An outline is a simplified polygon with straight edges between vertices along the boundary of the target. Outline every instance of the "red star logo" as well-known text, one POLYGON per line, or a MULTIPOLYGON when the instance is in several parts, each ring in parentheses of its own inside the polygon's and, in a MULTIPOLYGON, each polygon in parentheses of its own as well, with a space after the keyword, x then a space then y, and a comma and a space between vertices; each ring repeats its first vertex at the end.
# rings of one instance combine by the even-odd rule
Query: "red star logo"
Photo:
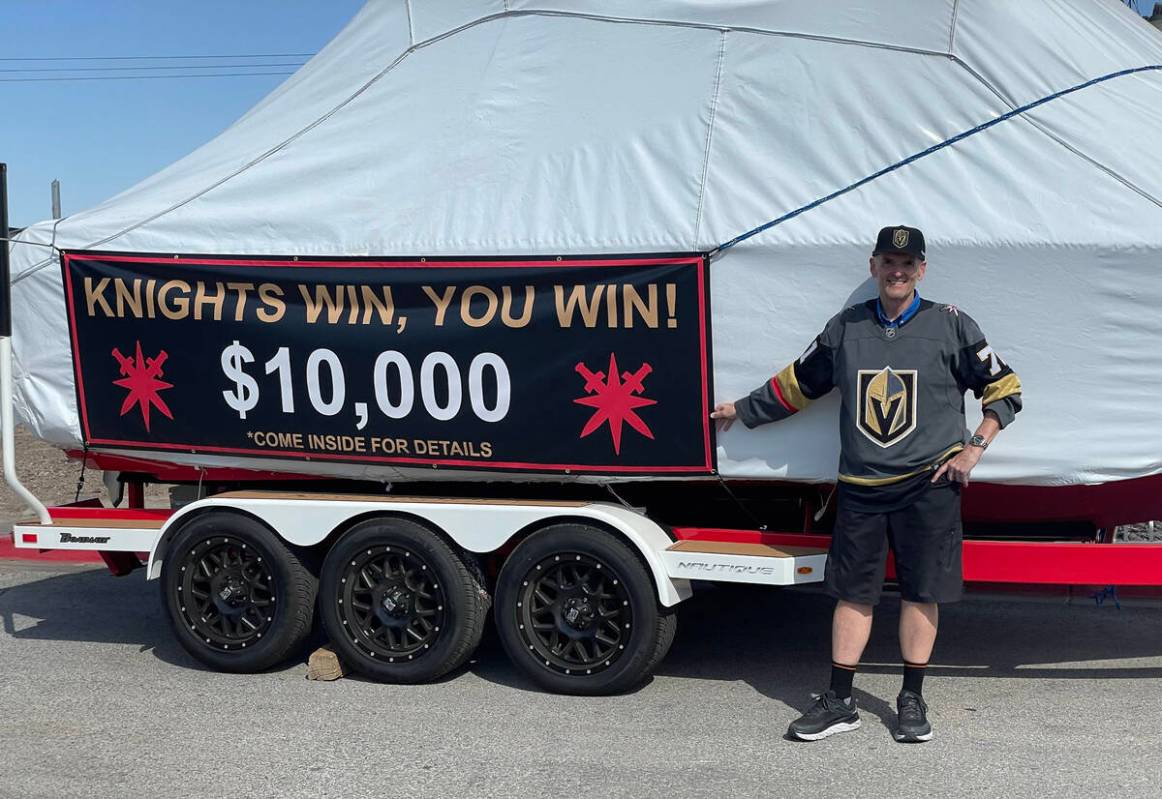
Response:
POLYGON ((172 420, 173 416, 167 405, 159 396, 159 392, 172 387, 172 384, 159 379, 163 373, 162 367, 169 355, 162 349, 156 357, 147 359, 143 357, 140 341, 137 341, 135 357, 125 357, 116 347, 112 351, 113 357, 119 362, 121 378, 112 383, 129 391, 121 407, 120 415, 124 416, 136 405, 140 407, 146 431, 150 431, 150 405, 155 406, 163 415, 172 420))
POLYGON ((604 372, 592 372, 582 361, 576 365, 575 370, 585 381, 586 396, 574 399, 575 403, 591 407, 596 409, 582 430, 579 437, 586 437, 608 422, 616 455, 620 453, 621 436, 623 423, 627 424, 642 435, 652 440, 654 436, 647 424, 640 418, 635 409, 657 403, 657 401, 640 396, 644 391, 643 381, 652 371, 650 364, 645 363, 635 372, 620 373, 615 354, 611 354, 607 378, 604 372))

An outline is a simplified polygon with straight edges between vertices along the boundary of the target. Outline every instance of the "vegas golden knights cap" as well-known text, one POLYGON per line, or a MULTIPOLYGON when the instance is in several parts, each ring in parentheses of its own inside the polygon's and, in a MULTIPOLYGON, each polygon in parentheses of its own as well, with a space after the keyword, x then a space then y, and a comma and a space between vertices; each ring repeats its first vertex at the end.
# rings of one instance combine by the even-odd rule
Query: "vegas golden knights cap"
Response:
POLYGON ((925 260, 925 241, 923 232, 917 228, 902 226, 892 226, 881 229, 878 235, 873 255, 889 253, 900 253, 910 255, 922 261, 925 260))

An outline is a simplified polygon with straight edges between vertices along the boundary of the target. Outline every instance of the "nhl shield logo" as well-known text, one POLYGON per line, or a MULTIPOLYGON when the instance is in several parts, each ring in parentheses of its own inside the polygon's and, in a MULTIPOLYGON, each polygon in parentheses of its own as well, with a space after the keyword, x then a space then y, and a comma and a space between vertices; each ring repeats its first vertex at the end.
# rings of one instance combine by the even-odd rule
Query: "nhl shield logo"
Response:
POLYGON ((893 236, 893 243, 896 248, 901 249, 905 248, 909 242, 910 232, 906 229, 895 229, 893 236))
POLYGON ((880 370, 858 370, 857 427, 867 437, 879 446, 886 448, 898 443, 915 430, 917 422, 917 370, 893 370, 890 366, 880 370))

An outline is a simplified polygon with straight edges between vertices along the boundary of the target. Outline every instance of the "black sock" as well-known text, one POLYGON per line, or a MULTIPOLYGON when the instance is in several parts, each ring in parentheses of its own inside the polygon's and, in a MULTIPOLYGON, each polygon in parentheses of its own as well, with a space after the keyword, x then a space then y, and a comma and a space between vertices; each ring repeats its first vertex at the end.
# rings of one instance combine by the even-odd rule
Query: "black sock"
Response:
POLYGON ((849 665, 840 664, 833 661, 831 672, 831 679, 830 688, 840 700, 845 700, 851 697, 853 680, 857 667, 849 665))
POLYGON ((910 691, 918 695, 922 695, 922 687, 927 663, 921 664, 914 663, 904 660, 903 690, 910 691))

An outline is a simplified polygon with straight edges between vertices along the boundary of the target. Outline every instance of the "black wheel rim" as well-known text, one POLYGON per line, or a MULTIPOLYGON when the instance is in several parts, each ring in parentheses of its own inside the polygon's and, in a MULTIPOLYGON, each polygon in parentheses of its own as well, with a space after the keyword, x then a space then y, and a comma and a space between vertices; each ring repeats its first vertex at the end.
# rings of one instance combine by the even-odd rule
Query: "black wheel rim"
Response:
POLYGON ((186 629, 208 647, 217 650, 241 650, 258 643, 269 630, 273 622, 276 599, 273 574, 268 556, 259 548, 234 538, 215 537, 203 540, 186 552, 179 565, 180 570, 174 600, 186 629))
POLYGON ((562 675, 583 677, 608 668, 624 653, 633 628, 632 610, 624 582, 620 575, 606 563, 589 555, 576 553, 564 553, 551 556, 536 564, 523 578, 516 609, 518 631, 525 648, 545 667, 562 675))
POLYGON ((391 663, 420 659, 432 649, 445 625, 447 603, 442 585, 428 562, 414 551, 398 546, 381 545, 362 550, 348 558, 342 570, 336 598, 338 614, 342 625, 352 643, 368 657, 391 663))

